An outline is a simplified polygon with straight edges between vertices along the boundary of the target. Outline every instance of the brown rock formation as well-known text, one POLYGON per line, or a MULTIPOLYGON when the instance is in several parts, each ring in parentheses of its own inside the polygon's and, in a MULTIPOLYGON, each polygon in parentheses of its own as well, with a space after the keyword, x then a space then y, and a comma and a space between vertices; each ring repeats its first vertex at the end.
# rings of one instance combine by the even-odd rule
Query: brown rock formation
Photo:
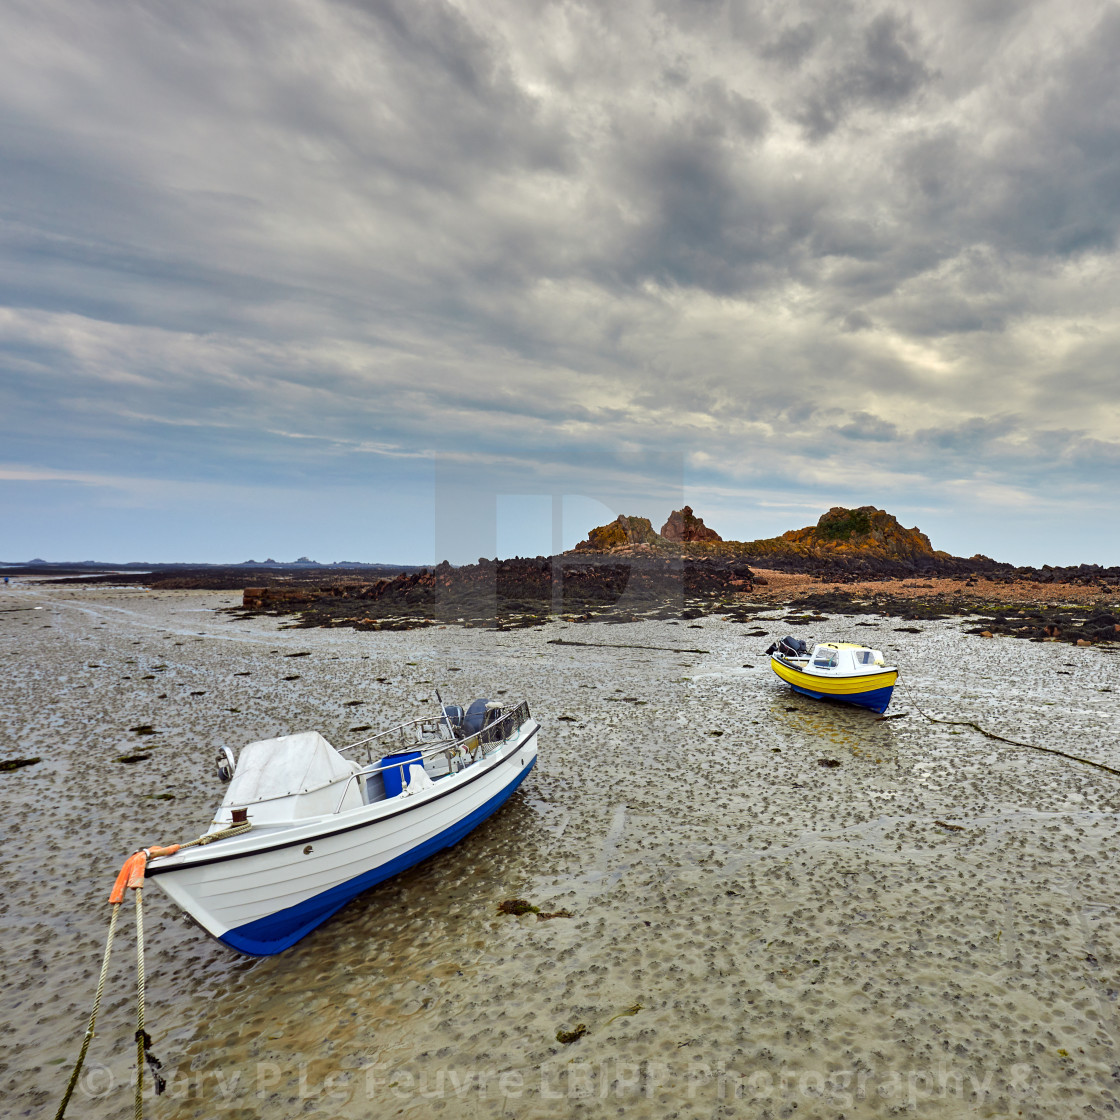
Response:
POLYGON ((673 511, 659 533, 664 539, 672 542, 689 543, 707 541, 722 541, 722 537, 704 524, 703 519, 695 516, 691 507, 686 504, 681 510, 673 511))
POLYGON ((787 531, 776 541, 787 541, 798 551, 855 554, 895 560, 912 560, 933 559, 947 554, 935 552, 927 536, 916 528, 906 529, 890 514, 871 505, 852 509, 834 507, 820 517, 816 526, 787 531))
POLYGON ((831 578, 876 575, 883 578, 919 571, 966 572, 990 568, 1010 568, 985 559, 967 561, 933 549, 928 537, 916 528, 905 529, 894 516, 871 505, 850 509, 834 506, 812 526, 789 531, 778 537, 742 542, 721 540, 687 507, 670 515, 661 536, 652 532, 646 519, 620 517, 611 524, 591 531, 588 540, 577 546, 576 552, 627 555, 646 553, 675 553, 695 559, 704 556, 727 562, 747 561, 761 567, 810 572, 831 578))
POLYGON ((653 529, 651 523, 647 518, 619 515, 614 522, 591 530, 588 539, 577 545, 575 551, 604 553, 621 548, 631 548, 644 545, 652 547, 664 543, 661 538, 653 529))

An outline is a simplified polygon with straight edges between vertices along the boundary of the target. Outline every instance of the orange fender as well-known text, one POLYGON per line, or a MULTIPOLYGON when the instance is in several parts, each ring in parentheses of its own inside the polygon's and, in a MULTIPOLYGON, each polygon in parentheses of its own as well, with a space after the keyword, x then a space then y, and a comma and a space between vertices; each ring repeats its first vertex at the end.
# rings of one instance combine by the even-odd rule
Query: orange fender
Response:
POLYGON ((135 853, 126 860, 117 876, 114 886, 109 897, 110 904, 117 905, 123 902, 125 890, 130 887, 134 889, 142 885, 147 858, 143 851, 135 853))

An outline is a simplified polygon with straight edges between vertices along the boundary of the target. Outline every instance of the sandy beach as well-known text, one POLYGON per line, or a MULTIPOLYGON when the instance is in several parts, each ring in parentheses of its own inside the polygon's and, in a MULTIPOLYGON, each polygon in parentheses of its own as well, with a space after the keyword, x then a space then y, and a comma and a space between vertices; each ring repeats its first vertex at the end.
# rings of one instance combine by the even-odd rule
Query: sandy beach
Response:
MULTIPOLYGON (((4 858, 0 899, 0 1087, 9 1116, 53 1116, 85 1029, 108 924, 107 892, 124 857, 140 845, 197 837, 223 793, 212 764, 217 747, 313 728, 340 745, 435 707, 434 688, 461 702, 480 696, 526 699, 541 724, 539 765, 510 803, 458 846, 363 896, 287 953, 261 960, 237 956, 190 924, 153 883, 145 892, 148 1028, 170 1084, 147 1114, 172 1120, 215 1117, 722 1117, 1060 1117, 1114 1114, 1119 1102, 1120 891, 1115 875, 1120 778, 1058 757, 996 743, 969 729, 927 722, 919 710, 1120 767, 1120 655, 1112 650, 968 636, 959 617, 901 632, 899 620, 849 615, 815 625, 813 638, 859 640, 883 649, 902 671, 889 719, 796 696, 770 672, 763 649, 783 632, 782 610, 757 602, 758 638, 719 617, 613 625, 559 623, 511 632, 436 627, 403 633, 286 629, 283 618, 233 618, 234 593, 45 586, 19 580, 0 591, 0 760, 39 756, 41 763, 0 774, 4 858), (499 915, 498 903, 516 897, 572 918, 499 915), (567 1046, 556 1035, 584 1025, 586 1033, 567 1046)), ((131 1116, 135 976, 131 904, 122 915, 114 964, 86 1069, 68 1116, 131 1116)))

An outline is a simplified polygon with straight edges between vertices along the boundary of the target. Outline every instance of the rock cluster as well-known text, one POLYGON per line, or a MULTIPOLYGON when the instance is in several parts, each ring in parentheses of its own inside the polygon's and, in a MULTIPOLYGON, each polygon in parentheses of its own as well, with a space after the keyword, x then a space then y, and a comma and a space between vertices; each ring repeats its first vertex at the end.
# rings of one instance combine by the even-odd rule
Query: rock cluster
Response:
POLYGON ((614 523, 592 530, 574 551, 581 554, 637 555, 643 552, 668 552, 689 557, 709 556, 728 563, 745 562, 755 567, 808 574, 837 583, 918 576, 979 577, 1000 582, 1028 580, 1040 583, 1066 583, 1110 590, 1120 589, 1120 568, 1084 564, 1073 567, 1023 567, 1000 562, 980 554, 965 559, 933 548, 929 538, 917 528, 905 528, 888 512, 869 505, 851 509, 835 506, 820 517, 815 525, 789 531, 777 537, 744 542, 726 541, 694 533, 690 539, 686 527, 694 523, 706 534, 712 532, 687 507, 671 515, 661 534, 653 534, 646 519, 619 517, 614 523), (680 540, 667 537, 678 523, 686 529, 680 540), (624 527, 642 525, 640 533, 624 527))
POLYGON ((968 629, 969 633, 984 635, 1001 635, 1028 639, 1034 641, 1051 641, 1083 646, 1120 642, 1120 616, 1104 611, 1095 611, 1088 614, 1068 610, 1027 608, 1023 609, 1006 608, 980 618, 978 624, 968 629))
POLYGON ((690 505, 685 505, 681 510, 673 511, 660 531, 660 535, 667 541, 685 543, 708 541, 722 541, 722 537, 704 524, 703 519, 695 516, 690 505))
POLYGON ((607 553, 620 549, 653 548, 664 544, 663 540, 653 529, 649 519, 633 516, 619 515, 616 520, 606 525, 591 530, 588 539, 576 546, 576 551, 607 553))
POLYGON ((787 532, 779 539, 800 550, 811 553, 857 554, 895 560, 935 561, 950 554, 935 552, 927 536, 915 528, 905 529, 894 516, 873 506, 855 508, 833 507, 819 518, 817 525, 787 532))

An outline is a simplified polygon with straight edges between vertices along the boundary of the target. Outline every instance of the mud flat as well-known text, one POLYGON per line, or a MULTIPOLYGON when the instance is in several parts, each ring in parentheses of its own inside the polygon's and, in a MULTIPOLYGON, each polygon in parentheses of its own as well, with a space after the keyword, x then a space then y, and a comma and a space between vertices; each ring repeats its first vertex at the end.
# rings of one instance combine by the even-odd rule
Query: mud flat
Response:
MULTIPOLYGON (((772 677, 762 653, 788 612, 758 603, 752 628, 722 618, 548 625, 508 632, 435 627, 409 632, 285 629, 281 619, 223 614, 234 593, 39 586, 19 581, 0 592, 0 759, 42 760, 1 774, 0 1091, 10 1116, 53 1115, 89 1013, 106 929, 108 888, 123 857, 138 845, 198 836, 222 792, 213 772, 214 748, 293 730, 320 729, 337 745, 431 705, 434 686, 462 701, 478 695, 526 697, 542 724, 539 765, 512 802, 458 846, 364 896, 286 954, 256 961, 234 955, 189 924, 154 885, 146 892, 148 1027, 170 1085, 148 1114, 166 1118, 286 1116, 708 1117, 1069 1116, 1116 1110, 1120 925, 1116 830, 1120 779, 1064 759, 995 743, 968 729, 925 722, 917 711, 975 721, 999 733, 1120 767, 1118 657, 1104 649, 968 636, 966 618, 923 621, 900 633, 897 620, 867 615, 821 618, 798 635, 867 640, 896 659, 904 675, 888 720, 798 697, 772 677), (513 897, 574 916, 546 921, 498 912, 513 897)), ((134 971, 127 910, 86 1073, 68 1116, 130 1117, 134 971)))

